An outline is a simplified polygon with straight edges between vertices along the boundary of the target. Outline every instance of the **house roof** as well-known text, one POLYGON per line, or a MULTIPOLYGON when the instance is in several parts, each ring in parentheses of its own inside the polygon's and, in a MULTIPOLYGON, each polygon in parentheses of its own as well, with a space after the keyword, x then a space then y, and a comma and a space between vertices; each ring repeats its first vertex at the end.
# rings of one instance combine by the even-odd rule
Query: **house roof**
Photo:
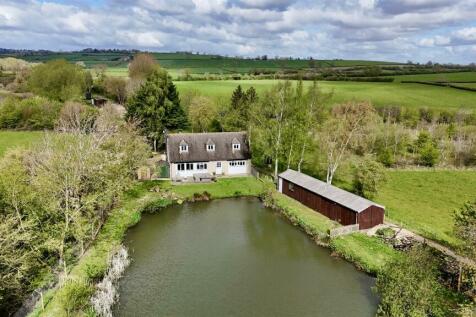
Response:
POLYGON ((281 174, 279 174, 279 177, 287 180, 295 184, 321 196, 337 203, 349 209, 359 213, 371 206, 376 206, 384 209, 385 207, 369 200, 344 190, 324 182, 302 173, 289 169, 281 174))
POLYGON ((243 160, 250 159, 251 155, 246 132, 218 132, 214 133, 185 133, 169 134, 167 137, 167 149, 168 161, 172 163, 195 162, 220 161, 223 160, 243 160), (179 145, 184 144, 185 142, 188 146, 188 152, 184 153, 179 151, 179 145), (232 143, 241 143, 240 150, 232 150, 232 143), (206 144, 215 144, 215 151, 207 151, 206 144))

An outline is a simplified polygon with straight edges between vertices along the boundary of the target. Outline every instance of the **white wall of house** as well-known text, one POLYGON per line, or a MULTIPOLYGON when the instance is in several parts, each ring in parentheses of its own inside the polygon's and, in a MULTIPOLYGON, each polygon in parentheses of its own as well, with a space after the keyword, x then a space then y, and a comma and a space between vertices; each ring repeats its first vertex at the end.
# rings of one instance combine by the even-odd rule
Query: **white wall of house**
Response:
POLYGON ((283 179, 280 177, 279 176, 278 183, 278 190, 281 194, 283 191, 283 187, 282 189, 283 185, 283 179))
POLYGON ((217 176, 228 176, 251 175, 251 160, 241 160, 239 161, 215 161, 205 162, 183 163, 170 163, 170 178, 173 179, 191 177, 195 174, 200 173, 207 173, 214 174, 217 176), (206 169, 203 168, 206 163, 206 169))

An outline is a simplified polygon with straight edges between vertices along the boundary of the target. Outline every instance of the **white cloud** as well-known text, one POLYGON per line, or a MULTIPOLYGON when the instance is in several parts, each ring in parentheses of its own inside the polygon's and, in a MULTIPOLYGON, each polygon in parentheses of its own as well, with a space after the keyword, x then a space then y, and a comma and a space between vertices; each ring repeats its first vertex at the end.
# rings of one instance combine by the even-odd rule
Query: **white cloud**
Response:
POLYGON ((320 1, 298 0, 107 0, 100 6, 78 5, 78 1, 28 0, 22 1, 0 0, 0 47, 59 49, 81 49, 88 46, 148 49, 159 49, 165 51, 186 50, 225 54, 303 56, 315 56, 321 58, 355 58, 423 61, 440 57, 441 61, 466 62, 476 61, 475 51, 470 47, 476 44, 476 0, 324 0, 320 1))

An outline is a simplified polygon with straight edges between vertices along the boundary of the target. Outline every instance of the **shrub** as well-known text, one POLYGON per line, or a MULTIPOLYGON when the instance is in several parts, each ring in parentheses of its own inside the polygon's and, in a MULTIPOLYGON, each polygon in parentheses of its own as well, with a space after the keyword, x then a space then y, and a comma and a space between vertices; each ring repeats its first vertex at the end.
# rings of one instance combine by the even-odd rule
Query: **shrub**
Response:
POLYGON ((355 167, 353 184, 353 188, 356 194, 360 195, 367 198, 373 198, 377 192, 379 187, 385 180, 385 173, 382 165, 379 163, 368 157, 366 157, 362 162, 355 167))
POLYGON ((0 128, 15 129, 41 130, 42 129, 52 129, 57 121, 61 108, 61 104, 42 97, 33 97, 21 100, 16 98, 7 98, 0 105, 0 128))
POLYGON ((61 301, 66 312, 68 316, 77 311, 85 309, 89 304, 89 300, 92 295, 94 291, 93 287, 85 280, 70 280, 65 283, 62 289, 61 297, 61 301))

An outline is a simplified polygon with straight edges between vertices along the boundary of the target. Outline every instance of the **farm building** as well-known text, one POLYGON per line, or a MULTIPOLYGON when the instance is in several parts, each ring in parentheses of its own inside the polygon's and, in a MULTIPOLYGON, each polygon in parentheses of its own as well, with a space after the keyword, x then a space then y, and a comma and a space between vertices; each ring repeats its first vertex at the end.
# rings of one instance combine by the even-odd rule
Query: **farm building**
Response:
POLYGON ((170 166, 170 178, 175 181, 182 180, 204 176, 216 177, 223 176, 241 176, 250 175, 251 171, 251 155, 246 132, 218 132, 214 133, 185 133, 169 134, 166 139, 167 156, 167 160, 170 166))
POLYGON ((384 219, 384 207, 371 201, 354 194, 321 181, 305 174, 290 169, 280 174, 278 186, 279 192, 297 200, 312 209, 343 225, 359 224, 359 229, 367 229, 383 223, 384 219))

